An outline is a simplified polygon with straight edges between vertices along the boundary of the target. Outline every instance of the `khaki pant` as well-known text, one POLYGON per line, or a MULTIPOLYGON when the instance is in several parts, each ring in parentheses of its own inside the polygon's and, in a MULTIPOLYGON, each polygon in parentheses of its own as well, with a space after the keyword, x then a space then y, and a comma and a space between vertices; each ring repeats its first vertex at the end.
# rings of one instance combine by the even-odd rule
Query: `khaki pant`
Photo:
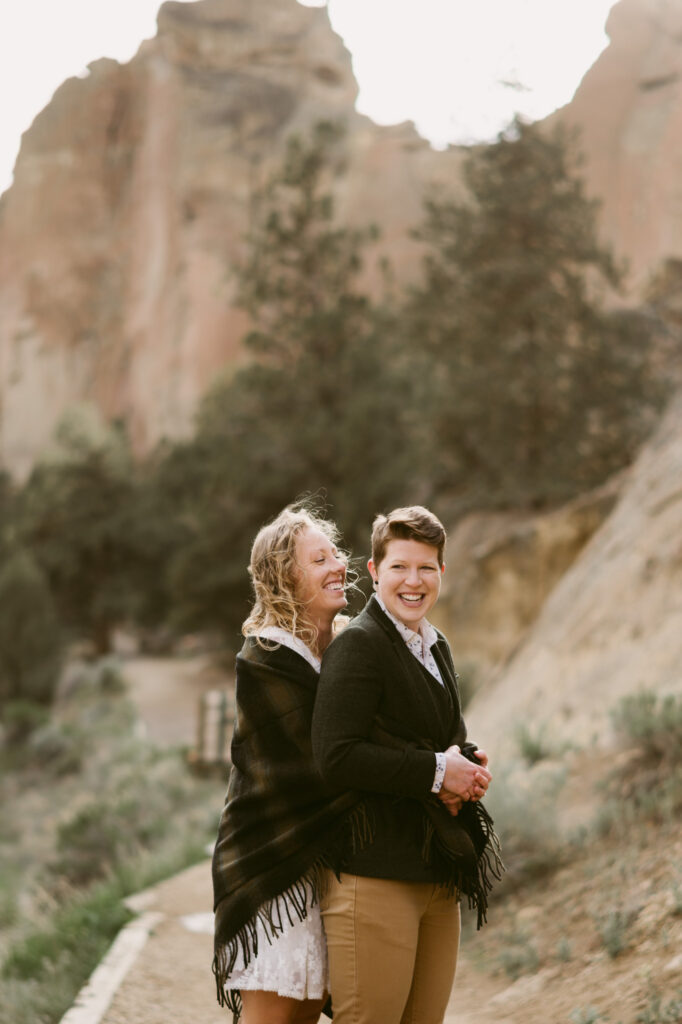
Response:
POLYGON ((332 875, 329 889, 321 903, 322 916, 328 943, 334 1024, 442 1024, 454 978, 458 951, 460 924, 459 906, 454 896, 448 896, 445 889, 429 883, 405 882, 342 874, 340 882, 332 875))

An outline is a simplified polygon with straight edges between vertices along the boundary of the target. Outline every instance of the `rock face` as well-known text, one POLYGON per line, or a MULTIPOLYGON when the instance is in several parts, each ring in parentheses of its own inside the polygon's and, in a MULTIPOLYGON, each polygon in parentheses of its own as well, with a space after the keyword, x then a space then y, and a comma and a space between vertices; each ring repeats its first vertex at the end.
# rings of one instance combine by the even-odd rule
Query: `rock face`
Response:
POLYGON ((442 594, 430 618, 449 637, 460 676, 471 682, 484 680, 495 667, 509 658, 535 620, 546 598, 609 513, 618 497, 625 475, 619 474, 602 487, 547 513, 473 513, 460 522, 448 540, 446 557, 447 567, 442 594))
MULTIPOLYGON (((88 78, 67 80, 24 136, 13 185, 0 200, 0 464, 20 476, 27 472, 66 407, 75 401, 93 401, 107 418, 126 418, 137 451, 144 451, 162 436, 179 437, 188 430, 199 398, 218 370, 238 358, 245 317, 234 307, 234 281, 229 271, 241 253, 252 191, 280 159, 286 137, 324 118, 344 119, 348 123, 347 166, 334 182, 338 213, 345 222, 377 223, 399 278, 414 276, 419 252, 408 231, 419 219, 426 183, 445 181, 456 188, 463 149, 434 152, 408 124, 382 129, 353 111, 357 89, 348 52, 330 27, 326 9, 301 7, 295 0, 202 0, 191 4, 168 2, 160 8, 157 33, 126 66, 104 59, 91 65, 88 78)), ((582 130, 589 190, 603 200, 602 233, 631 264, 633 287, 638 288, 664 257, 682 257, 682 0, 620 0, 608 20, 611 44, 584 78, 573 102, 556 115, 582 130)))
POLYGON ((584 172, 589 191, 602 201, 601 226, 603 237, 611 243, 619 256, 627 258, 630 268, 629 286, 635 293, 645 285, 652 272, 668 257, 682 258, 682 0, 621 0, 611 9, 606 28, 611 43, 584 77, 571 103, 554 116, 579 129, 586 160, 584 172))
POLYGON ((623 695, 642 689, 682 694, 682 405, 682 393, 668 411, 656 436, 645 448, 632 469, 620 501, 548 598, 525 643, 509 663, 476 696, 466 717, 473 735, 497 755, 511 752, 515 723, 546 725, 550 736, 584 746, 609 739, 609 712, 623 695))
POLYGON ((383 129, 353 112, 357 89, 347 51, 330 27, 326 9, 305 8, 292 0, 204 0, 194 4, 165 3, 159 13, 157 38, 143 44, 137 56, 125 67, 107 59, 92 64, 88 78, 67 80, 24 137, 13 184, 0 202, 0 462, 21 476, 50 437, 57 418, 72 401, 95 401, 107 418, 126 418, 137 450, 144 450, 163 435, 177 437, 186 431, 199 398, 216 371, 235 359, 246 322, 234 305, 230 269, 242 249, 252 188, 279 162, 286 138, 322 119, 344 119, 349 126, 347 170, 335 183, 338 211, 346 221, 379 223, 399 275, 416 261, 408 228, 419 220, 422 188, 430 180, 451 174, 461 158, 457 150, 435 154, 409 124, 383 129))

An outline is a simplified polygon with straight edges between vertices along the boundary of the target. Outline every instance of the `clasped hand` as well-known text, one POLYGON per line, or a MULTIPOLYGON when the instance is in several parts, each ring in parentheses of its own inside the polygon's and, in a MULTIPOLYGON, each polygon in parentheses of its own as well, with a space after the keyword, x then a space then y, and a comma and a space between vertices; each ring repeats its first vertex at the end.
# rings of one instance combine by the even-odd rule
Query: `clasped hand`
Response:
POLYGON ((465 801, 478 801, 485 795, 492 777, 487 767, 489 761, 485 751, 478 749, 473 753, 479 763, 472 762, 462 754, 459 746, 453 745, 445 751, 446 766, 443 784, 438 797, 452 815, 456 816, 465 801))

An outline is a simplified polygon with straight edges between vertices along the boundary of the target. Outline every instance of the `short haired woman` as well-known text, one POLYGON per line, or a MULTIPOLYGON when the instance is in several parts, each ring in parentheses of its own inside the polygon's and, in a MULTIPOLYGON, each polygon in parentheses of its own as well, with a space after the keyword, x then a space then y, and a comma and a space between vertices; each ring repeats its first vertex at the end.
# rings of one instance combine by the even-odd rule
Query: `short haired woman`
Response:
POLYGON ((485 918, 490 871, 496 875, 501 867, 491 820, 479 803, 491 780, 486 753, 467 741, 449 644, 425 617, 439 598, 446 532, 435 515, 419 505, 378 516, 374 523, 369 568, 376 594, 329 648, 324 656, 313 721, 313 751, 324 780, 337 790, 358 790, 372 824, 373 842, 343 858, 341 874, 329 877, 329 887, 322 899, 322 915, 327 937, 335 1024, 441 1024, 454 980, 459 938, 459 896, 463 893, 478 911, 479 925, 485 918))
POLYGON ((346 557, 338 548, 335 525, 298 506, 288 507, 258 533, 251 552, 250 573, 256 599, 243 628, 245 641, 236 663, 236 718, 231 750, 232 768, 213 861, 214 901, 216 914, 214 968, 220 1001, 246 1024, 312 1024, 317 1021, 329 991, 327 957, 318 904, 317 879, 326 833, 350 812, 357 801, 344 795, 331 800, 314 766, 309 735, 321 657, 332 638, 334 618, 345 605, 346 557))

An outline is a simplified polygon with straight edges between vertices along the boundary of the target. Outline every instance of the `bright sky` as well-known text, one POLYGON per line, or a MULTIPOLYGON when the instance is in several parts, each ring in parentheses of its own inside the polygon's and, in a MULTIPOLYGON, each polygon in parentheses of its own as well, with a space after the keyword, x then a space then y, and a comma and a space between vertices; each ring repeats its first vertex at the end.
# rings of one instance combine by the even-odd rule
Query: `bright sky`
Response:
MULTIPOLYGON (((614 0, 328 0, 330 20, 352 54, 355 74, 360 86, 358 109, 383 125, 413 119, 420 133, 437 145, 492 137, 517 111, 536 119, 569 101, 582 76, 608 42, 602 28, 614 0)), ((132 58, 142 40, 155 34, 155 16, 161 0, 15 0, 3 13, 0 41, 0 92, 3 109, 0 119, 0 192, 9 185, 21 135, 65 78, 84 73, 87 63, 106 55, 123 62, 132 58)), ((324 0, 299 0, 307 6, 324 6, 324 0)))

